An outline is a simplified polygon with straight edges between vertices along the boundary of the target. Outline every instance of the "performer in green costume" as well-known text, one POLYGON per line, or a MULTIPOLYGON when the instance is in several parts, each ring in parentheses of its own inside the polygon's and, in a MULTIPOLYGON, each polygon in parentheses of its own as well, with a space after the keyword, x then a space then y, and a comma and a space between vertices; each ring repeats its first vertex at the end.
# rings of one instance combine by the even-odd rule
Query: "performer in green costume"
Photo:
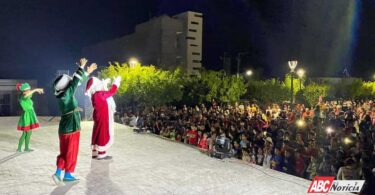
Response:
POLYGON ((79 84, 87 79, 88 75, 98 68, 95 62, 85 69, 87 59, 81 58, 78 70, 74 73, 73 78, 66 74, 57 77, 53 85, 61 113, 61 121, 60 119, 58 134, 59 132, 60 153, 57 157, 56 167, 57 165, 56 173, 51 176, 57 185, 62 185, 62 182, 74 182, 79 181, 72 174, 75 170, 79 148, 80 130, 81 130, 80 123, 81 119, 77 101, 74 95, 79 84), (65 171, 63 179, 62 177, 61 179, 63 170, 65 171))
POLYGON ((39 88, 32 90, 31 89, 30 85, 27 83, 20 83, 16 85, 17 92, 18 91, 22 92, 21 93, 19 100, 19 102, 22 108, 23 112, 20 118, 18 123, 17 130, 23 131, 23 132, 19 141, 17 152, 22 152, 22 148, 24 141, 25 143, 25 150, 23 150, 28 152, 33 150, 30 149, 30 140, 32 132, 32 130, 37 128, 39 127, 39 123, 36 116, 33 106, 32 95, 36 92, 40 94, 44 93, 43 89, 39 88))

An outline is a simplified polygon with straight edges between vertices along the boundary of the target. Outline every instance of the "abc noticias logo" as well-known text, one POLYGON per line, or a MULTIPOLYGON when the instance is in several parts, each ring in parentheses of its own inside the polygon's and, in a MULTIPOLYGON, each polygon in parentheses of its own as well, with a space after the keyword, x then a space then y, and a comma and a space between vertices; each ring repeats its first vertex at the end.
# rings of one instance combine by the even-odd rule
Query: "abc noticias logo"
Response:
POLYGON ((338 192, 360 192, 363 186, 365 181, 363 180, 334 180, 334 177, 328 176, 318 176, 314 177, 309 187, 307 192, 310 193, 319 193, 338 192))

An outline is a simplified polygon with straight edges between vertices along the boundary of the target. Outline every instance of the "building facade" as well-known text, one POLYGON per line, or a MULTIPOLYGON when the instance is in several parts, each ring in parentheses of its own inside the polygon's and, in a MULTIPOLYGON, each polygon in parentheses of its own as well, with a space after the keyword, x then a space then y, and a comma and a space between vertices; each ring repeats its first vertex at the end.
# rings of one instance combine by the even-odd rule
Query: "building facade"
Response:
POLYGON ((165 15, 151 19, 151 20, 136 26, 134 33, 128 35, 117 39, 105 41, 83 49, 83 55, 98 63, 105 64, 109 62, 125 62, 131 57, 135 57, 139 59, 142 64, 151 64, 163 68, 170 69, 180 67, 187 71, 191 75, 198 75, 202 65, 202 38, 203 14, 189 11, 173 16, 169 16, 165 15))
POLYGON ((19 83, 28 82, 33 89, 37 86, 37 81, 35 80, 20 80, 4 79, 0 79, 0 116, 4 116, 19 115, 21 112, 21 108, 19 105, 18 99, 20 94, 21 93, 16 90, 16 84, 19 83))

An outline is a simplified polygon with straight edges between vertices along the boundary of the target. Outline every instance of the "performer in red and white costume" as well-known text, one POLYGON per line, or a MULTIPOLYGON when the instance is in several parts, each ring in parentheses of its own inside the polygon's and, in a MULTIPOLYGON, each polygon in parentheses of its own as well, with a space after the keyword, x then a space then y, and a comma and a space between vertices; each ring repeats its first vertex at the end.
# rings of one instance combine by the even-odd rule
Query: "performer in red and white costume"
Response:
POLYGON ((110 148, 114 141, 114 114, 116 111, 116 106, 114 101, 112 97, 116 92, 119 86, 121 81, 121 77, 116 77, 113 82, 111 87, 108 91, 108 86, 110 79, 101 80, 95 77, 93 77, 88 80, 86 87, 86 94, 91 97, 92 104, 94 109, 93 114, 94 125, 93 129, 92 138, 92 157, 99 160, 108 160, 113 157, 107 155, 107 150, 110 148))

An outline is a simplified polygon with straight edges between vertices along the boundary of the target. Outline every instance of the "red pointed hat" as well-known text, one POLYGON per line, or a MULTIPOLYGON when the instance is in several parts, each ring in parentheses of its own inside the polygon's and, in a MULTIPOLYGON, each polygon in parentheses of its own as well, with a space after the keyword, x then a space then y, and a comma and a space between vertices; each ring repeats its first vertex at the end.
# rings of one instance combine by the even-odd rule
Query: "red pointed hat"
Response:
POLYGON ((87 81, 85 93, 87 95, 91 95, 91 92, 90 92, 98 83, 99 79, 95 77, 92 77, 87 81))
POLYGON ((31 88, 29 84, 30 83, 17 83, 16 86, 16 90, 19 91, 24 92, 22 91, 29 90, 31 88))
POLYGON ((87 81, 86 88, 85 92, 87 93, 90 89, 92 86, 94 82, 94 80, 95 79, 91 78, 87 81))
POLYGON ((16 90, 19 91, 20 91, 20 89, 22 85, 21 83, 17 83, 16 86, 16 90))

